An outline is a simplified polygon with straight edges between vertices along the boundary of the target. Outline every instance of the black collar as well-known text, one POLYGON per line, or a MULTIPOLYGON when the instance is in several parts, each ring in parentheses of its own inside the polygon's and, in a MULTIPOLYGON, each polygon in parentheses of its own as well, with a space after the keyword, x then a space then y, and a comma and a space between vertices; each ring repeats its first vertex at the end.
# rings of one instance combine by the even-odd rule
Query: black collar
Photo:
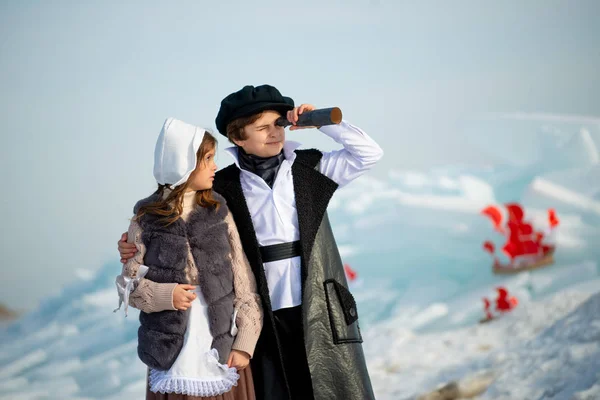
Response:
POLYGON ((241 169, 249 171, 260 177, 272 188, 278 171, 285 157, 283 151, 282 151, 277 155, 269 157, 261 157, 246 153, 243 148, 238 146, 238 161, 241 169))

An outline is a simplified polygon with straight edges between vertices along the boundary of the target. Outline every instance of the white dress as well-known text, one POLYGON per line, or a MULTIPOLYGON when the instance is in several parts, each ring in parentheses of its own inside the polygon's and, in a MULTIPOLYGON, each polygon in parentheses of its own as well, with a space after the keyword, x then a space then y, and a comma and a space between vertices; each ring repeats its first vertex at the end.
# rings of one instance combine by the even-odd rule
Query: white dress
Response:
MULTIPOLYGON (((236 368, 218 363, 219 357, 217 349, 211 349, 212 337, 209 330, 208 307, 198 286, 195 291, 197 296, 190 308, 188 326, 184 339, 183 348, 171 368, 167 371, 162 371, 150 369, 149 378, 149 385, 152 392, 183 394, 193 396, 216 396, 227 392, 237 385, 239 377, 236 368)), ((232 334, 236 331, 235 323, 233 323, 232 334)), ((235 321, 235 314, 232 320, 235 321)))

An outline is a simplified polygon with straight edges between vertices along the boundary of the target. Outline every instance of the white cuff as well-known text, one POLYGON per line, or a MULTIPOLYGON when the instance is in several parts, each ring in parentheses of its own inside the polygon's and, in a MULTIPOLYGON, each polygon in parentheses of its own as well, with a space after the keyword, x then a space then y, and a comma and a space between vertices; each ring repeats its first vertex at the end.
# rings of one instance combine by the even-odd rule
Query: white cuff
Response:
POLYGON ((232 316, 231 324, 231 328, 230 332, 232 336, 236 336, 238 332, 237 323, 236 325, 236 320, 238 312, 238 310, 236 307, 232 316))
POLYGON ((134 285, 139 283, 139 282, 147 273, 149 269, 146 265, 140 265, 137 272, 135 277, 132 278, 122 275, 117 276, 115 282, 118 291, 119 299, 119 306, 113 312, 118 311, 123 303, 125 304, 124 312, 127 317, 127 313, 130 293, 134 290, 134 285))

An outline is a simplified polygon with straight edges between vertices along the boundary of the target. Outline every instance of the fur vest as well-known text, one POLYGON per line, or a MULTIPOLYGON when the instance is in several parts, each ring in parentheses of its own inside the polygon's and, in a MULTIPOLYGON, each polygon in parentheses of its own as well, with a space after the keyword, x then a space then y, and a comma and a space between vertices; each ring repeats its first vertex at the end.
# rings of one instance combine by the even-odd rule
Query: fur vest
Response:
MULTIPOLYGON (((234 339, 230 332, 234 296, 233 275, 231 260, 231 248, 228 238, 228 228, 225 218, 229 212, 224 198, 213 191, 213 198, 220 202, 220 208, 216 210, 198 206, 189 216, 187 221, 180 219, 166 227, 160 221, 160 216, 145 214, 139 220, 142 231, 142 240, 146 248, 144 263, 149 268, 146 278, 159 283, 187 283, 186 268, 190 249, 198 272, 199 285, 208 307, 208 314, 210 331, 213 338, 212 347, 218 350, 220 362, 226 364, 234 339)), ((156 370, 168 370, 176 360, 183 346, 189 311, 167 311, 148 313, 140 312, 140 327, 138 331, 138 354, 143 363, 156 370)), ((155 194, 138 202, 134 208, 135 214, 141 206, 157 200, 159 194, 155 194)))

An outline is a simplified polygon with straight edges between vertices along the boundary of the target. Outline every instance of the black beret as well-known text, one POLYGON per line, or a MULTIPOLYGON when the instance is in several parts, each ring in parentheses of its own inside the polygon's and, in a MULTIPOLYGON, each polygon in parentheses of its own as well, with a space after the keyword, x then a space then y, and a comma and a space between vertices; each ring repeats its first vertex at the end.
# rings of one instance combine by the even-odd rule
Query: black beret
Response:
POLYGON ((294 103, 293 99, 283 96, 275 87, 268 85, 261 85, 256 87, 249 85, 240 90, 229 95, 223 99, 217 116, 215 121, 218 131, 223 135, 227 136, 226 129, 228 124, 232 121, 238 118, 251 116, 266 110, 272 110, 280 112, 283 116, 288 111, 294 109, 294 103))

